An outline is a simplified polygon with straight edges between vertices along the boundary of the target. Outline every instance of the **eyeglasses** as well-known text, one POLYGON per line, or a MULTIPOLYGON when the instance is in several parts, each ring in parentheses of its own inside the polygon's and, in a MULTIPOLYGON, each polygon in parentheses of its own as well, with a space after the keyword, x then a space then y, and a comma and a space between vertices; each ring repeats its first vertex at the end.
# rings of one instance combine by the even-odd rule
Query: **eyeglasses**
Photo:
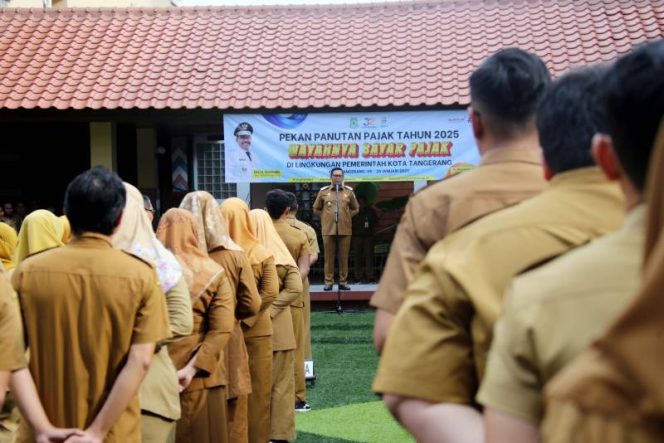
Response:
POLYGON ((343 174, 333 174, 332 177, 343 177, 343 174))

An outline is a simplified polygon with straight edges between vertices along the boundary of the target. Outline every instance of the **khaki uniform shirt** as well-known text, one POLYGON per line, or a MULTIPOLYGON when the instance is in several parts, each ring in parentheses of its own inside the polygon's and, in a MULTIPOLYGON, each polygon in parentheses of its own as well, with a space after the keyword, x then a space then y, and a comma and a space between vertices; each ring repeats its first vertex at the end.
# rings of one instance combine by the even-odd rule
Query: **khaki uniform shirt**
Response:
POLYGON ((25 358, 23 338, 20 314, 16 303, 14 291, 0 269, 0 371, 12 371, 27 367, 27 362, 25 358))
MULTIPOLYGON (((241 251, 221 249, 216 249, 208 253, 210 257, 224 268, 236 304, 235 313, 236 319, 245 319, 247 320, 259 312, 261 301, 251 266, 245 253, 241 251)), ((248 394, 251 390, 251 383, 249 371, 248 354, 241 326, 238 321, 222 356, 223 361, 220 367, 222 373, 220 378, 221 382, 226 384, 228 398, 234 398, 239 395, 248 394)))
POLYGON ((571 252, 536 270, 515 279, 512 288, 506 299, 503 315, 496 325, 487 368, 478 396, 478 401, 484 405, 537 424, 542 418, 544 385, 592 341, 600 336, 640 287, 645 230, 645 204, 633 209, 622 229, 571 252))
MULTIPOLYGON (((180 419, 180 399, 178 387, 176 369, 169 355, 167 346, 163 345, 154 356, 147 375, 141 384, 139 394, 141 410, 172 420, 180 419)), ((167 291, 165 295, 167 304, 171 335, 173 339, 180 338, 191 334, 193 325, 191 300, 185 279, 181 278, 176 285, 167 291)))
MULTIPOLYGON (((30 355, 29 367, 47 415, 55 426, 87 428, 100 410, 125 363, 130 347, 135 344, 155 343, 167 338, 170 334, 165 297, 159 285, 156 273, 148 264, 112 247, 109 237, 94 233, 84 233, 71 241, 68 245, 42 252, 26 259, 14 273, 12 282, 19 296, 30 355)), ((106 436, 105 442, 141 442, 139 401, 136 395, 106 436)), ((19 441, 31 440, 23 423, 19 432, 19 441)))
POLYGON ((302 280, 299 272, 296 267, 278 265, 276 266, 279 279, 279 293, 276 299, 270 307, 270 314, 273 326, 273 351, 282 351, 295 349, 296 345, 291 314, 290 307, 294 300, 301 298, 302 288, 302 280))
MULTIPOLYGON (((299 258, 303 256, 309 256, 311 252, 309 247, 309 243, 305 234, 299 230, 291 226, 285 221, 281 219, 273 220, 274 227, 288 249, 296 263, 299 263, 299 258)), ((300 290, 300 294, 291 304, 291 306, 303 308, 304 306, 304 302, 302 294, 302 290, 300 290)))
POLYGON ((311 255, 312 254, 319 254, 320 252, 316 233, 313 227, 306 223, 299 220, 293 215, 288 215, 285 220, 289 225, 302 231, 306 235, 308 242, 311 255))
POLYGON ((259 312, 255 317, 251 318, 254 323, 250 326, 249 319, 243 320, 242 327, 245 338, 268 336, 272 335, 273 330, 268 308, 275 300, 279 291, 279 281, 273 256, 268 258, 260 263, 251 266, 252 268, 258 291, 262 301, 259 312))
POLYGON ((195 367, 198 372, 184 392, 226 385, 227 380, 222 361, 223 350, 228 342, 232 331, 235 325, 234 311, 234 297, 227 277, 224 272, 218 276, 192 304, 193 314, 193 330, 190 336, 177 341, 169 346, 169 352, 177 369, 181 369, 196 355, 195 367))
POLYGON ((352 235, 352 218, 359 210, 359 204, 351 187, 342 185, 338 193, 333 185, 329 185, 321 188, 314 202, 313 207, 314 213, 321 217, 321 232, 323 236, 330 235, 352 235), (335 214, 337 206, 337 199, 339 208, 338 217, 338 233, 335 224, 335 214))
POLYGON ((617 185, 606 180, 598 168, 584 168, 556 175, 541 194, 516 206, 488 216, 444 239, 431 248, 408 290, 406 298, 396 317, 384 351, 374 386, 374 391, 419 398, 434 402, 473 404, 479 381, 483 377, 487 353, 491 342, 493 325, 500 314, 504 292, 514 276, 621 226, 624 218, 624 198, 617 185))
POLYGON ((433 244, 459 228, 487 214, 518 203, 539 193, 545 186, 540 150, 532 147, 515 147, 495 148, 485 153, 478 168, 442 180, 420 191, 409 200, 397 229, 379 285, 370 302, 372 306, 396 314, 404 298, 408 284, 412 279, 417 267, 433 244))
POLYGON ((216 249, 208 253, 209 257, 223 267, 228 278, 231 289, 236 298, 236 302, 235 315, 237 319, 247 319, 258 313, 261 305, 261 299, 256 284, 252 268, 245 253, 241 251, 221 249, 216 249))

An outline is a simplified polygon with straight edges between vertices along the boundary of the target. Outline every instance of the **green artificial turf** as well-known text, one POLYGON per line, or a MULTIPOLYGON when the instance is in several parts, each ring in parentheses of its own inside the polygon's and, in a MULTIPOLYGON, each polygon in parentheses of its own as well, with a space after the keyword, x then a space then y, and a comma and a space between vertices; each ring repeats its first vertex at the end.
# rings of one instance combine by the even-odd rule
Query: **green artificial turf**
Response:
POLYGON ((378 397, 371 392, 371 386, 377 367, 378 359, 373 347, 372 335, 374 314, 373 309, 356 312, 346 312, 342 314, 318 312, 312 312, 312 343, 315 368, 318 378, 314 387, 307 390, 307 400, 313 408, 310 412, 296 414, 298 437, 296 441, 302 443, 396 442, 413 442, 384 408, 378 397))

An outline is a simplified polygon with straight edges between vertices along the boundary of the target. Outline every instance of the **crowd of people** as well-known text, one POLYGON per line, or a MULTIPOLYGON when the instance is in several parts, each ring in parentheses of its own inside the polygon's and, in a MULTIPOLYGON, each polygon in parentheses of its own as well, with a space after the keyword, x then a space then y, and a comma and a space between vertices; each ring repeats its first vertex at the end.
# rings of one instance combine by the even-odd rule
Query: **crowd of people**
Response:
MULTIPOLYGON (((658 349, 664 305, 658 298, 664 257, 661 235, 664 215, 664 40, 641 45, 609 65, 572 70, 554 81, 538 56, 516 48, 503 49, 487 58, 470 77, 470 120, 482 161, 476 169, 449 177, 412 196, 404 212, 372 304, 376 307, 375 344, 381 358, 373 387, 399 422, 420 442, 652 442, 664 436, 664 391, 658 376, 664 367, 658 349)), ((311 358, 309 272, 319 253, 315 230, 295 217, 298 207, 295 195, 276 188, 265 195, 265 209, 250 209, 242 199, 228 198, 220 204, 205 191, 187 193, 179 207, 166 210, 153 231, 154 210, 148 197, 107 169, 95 167, 73 178, 66 191, 62 218, 45 209, 19 215, 5 203, 0 224, 0 370, 0 442, 279 442, 295 440, 295 412, 308 410, 303 362, 311 358)), ((324 219, 325 290, 334 285, 334 259, 339 258, 339 289, 346 290, 352 218, 361 209, 340 168, 332 169, 330 186, 321 189, 313 208, 324 219)), ((364 210, 355 227, 370 233, 377 214, 364 210)), ((368 259, 364 279, 373 280, 368 259)))
POLYGON ((379 286, 370 303, 377 308, 374 332, 375 344, 381 358, 373 386, 393 415, 420 442, 656 442, 664 436, 664 385, 659 378, 664 366, 657 347, 661 340, 663 241, 661 237, 664 200, 664 40, 641 44, 612 63, 572 70, 552 81, 545 65, 536 55, 514 48, 501 50, 487 58, 471 76, 469 117, 481 156, 479 167, 436 183, 411 198, 399 226, 379 286))
POLYGON ((295 439, 295 411, 307 411, 304 358, 311 354, 307 272, 319 253, 314 229, 295 218, 298 203, 294 195, 276 188, 266 195, 266 209, 251 210, 242 199, 230 198, 219 204, 210 193, 200 191, 187 194, 179 207, 164 212, 154 233, 152 223, 154 210, 149 199, 109 170, 97 166, 77 176, 67 187, 62 218, 47 210, 32 211, 21 222, 19 231, 0 221, 0 253, 2 260, 0 283, 0 398, 5 401, 0 420, 0 441, 79 442, 277 442, 295 439))

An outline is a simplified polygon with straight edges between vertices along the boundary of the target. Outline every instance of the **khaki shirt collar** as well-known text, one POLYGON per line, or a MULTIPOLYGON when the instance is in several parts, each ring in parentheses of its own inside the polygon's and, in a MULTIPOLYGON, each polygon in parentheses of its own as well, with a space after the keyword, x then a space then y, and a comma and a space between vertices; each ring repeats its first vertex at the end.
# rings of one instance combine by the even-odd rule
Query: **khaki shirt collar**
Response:
POLYGON ((598 166, 592 166, 571 170, 556 174, 549 182, 549 188, 574 187, 581 185, 590 185, 595 184, 608 183, 608 180, 598 166))
POLYGON ((73 237, 69 244, 78 246, 89 247, 108 247, 112 248, 112 245, 110 237, 99 233, 91 232, 84 232, 81 234, 73 237))
POLYGON ((490 149, 483 154, 480 162, 480 166, 492 164, 516 162, 538 164, 542 164, 542 154, 540 149, 529 146, 523 146, 516 145, 510 146, 490 149))

